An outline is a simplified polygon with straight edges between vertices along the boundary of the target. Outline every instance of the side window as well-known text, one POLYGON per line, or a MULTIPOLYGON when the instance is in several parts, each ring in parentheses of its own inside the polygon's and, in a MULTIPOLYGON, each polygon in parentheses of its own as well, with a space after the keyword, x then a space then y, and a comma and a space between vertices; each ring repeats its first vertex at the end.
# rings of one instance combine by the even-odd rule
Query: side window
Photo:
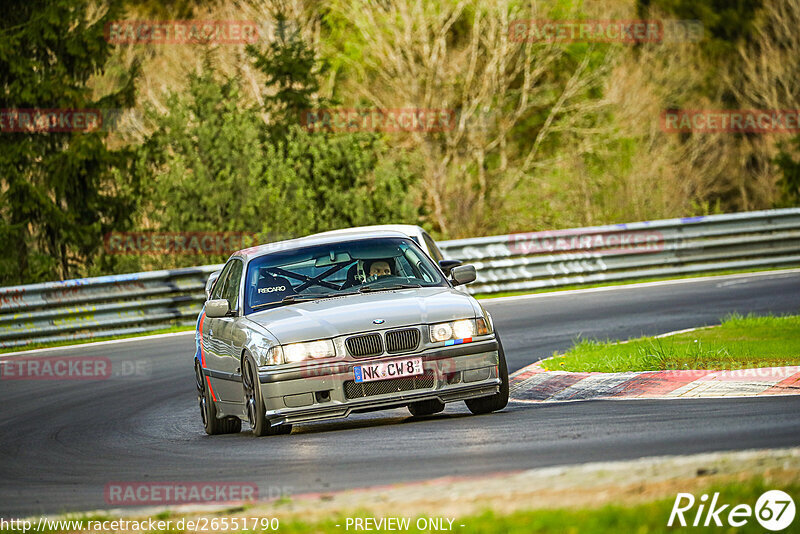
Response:
POLYGON ((427 233, 423 233, 423 239, 425 242, 426 246, 430 252, 432 259, 437 263, 445 258, 442 254, 431 237, 427 233))
POLYGON ((228 277, 224 284, 221 298, 228 300, 230 310, 237 310, 240 285, 243 269, 242 261, 234 260, 228 277))
POLYGON ((223 298, 223 290, 227 282, 227 280, 234 262, 232 261, 226 264, 214 285, 213 290, 211 295, 211 299, 214 300, 223 298))

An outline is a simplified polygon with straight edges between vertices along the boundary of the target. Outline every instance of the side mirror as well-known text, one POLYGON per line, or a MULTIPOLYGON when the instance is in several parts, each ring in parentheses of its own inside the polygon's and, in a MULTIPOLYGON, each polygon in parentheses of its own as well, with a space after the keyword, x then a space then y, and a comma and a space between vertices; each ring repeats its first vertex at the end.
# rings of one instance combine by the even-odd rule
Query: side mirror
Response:
POLYGON ((228 316, 230 310, 228 301, 225 299, 208 300, 205 305, 205 312, 207 317, 212 318, 219 318, 228 316))
POLYGON ((222 271, 220 270, 212 273, 209 276, 205 286, 206 300, 210 299, 211 294, 213 287, 215 283, 222 271))
POLYGON ((451 270, 455 267, 462 265, 462 261, 458 260, 447 259, 443 259, 438 262, 439 267, 446 276, 450 276, 451 270))
POLYGON ((461 266, 456 266, 451 269, 451 278, 455 285, 461 285, 470 283, 476 280, 477 274, 475 267, 472 265, 459 265, 461 266))

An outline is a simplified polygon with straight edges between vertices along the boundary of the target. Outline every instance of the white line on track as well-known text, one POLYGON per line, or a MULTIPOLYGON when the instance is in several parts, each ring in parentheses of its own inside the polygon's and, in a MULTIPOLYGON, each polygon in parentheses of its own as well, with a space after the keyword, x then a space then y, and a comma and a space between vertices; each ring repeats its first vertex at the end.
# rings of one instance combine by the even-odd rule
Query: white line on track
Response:
POLYGON ((792 275, 800 273, 800 269, 785 269, 787 270, 770 271, 711 276, 671 280, 667 280, 591 288, 559 291, 502 297, 490 298, 482 299, 482 301, 502 303, 518 300, 553 297, 578 294, 643 288, 692 283, 747 278, 754 278, 767 276, 778 277, 792 275))

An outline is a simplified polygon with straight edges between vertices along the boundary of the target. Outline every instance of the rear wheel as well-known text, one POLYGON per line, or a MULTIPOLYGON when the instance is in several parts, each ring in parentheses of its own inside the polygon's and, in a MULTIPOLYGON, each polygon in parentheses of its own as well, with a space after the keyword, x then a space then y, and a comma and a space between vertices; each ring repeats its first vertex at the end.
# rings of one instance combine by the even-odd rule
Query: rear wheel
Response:
POLYGON ((491 396, 467 400, 464 403, 473 414, 485 414, 500 410, 507 406, 509 395, 509 383, 507 365, 502 344, 499 337, 497 337, 498 345, 498 375, 501 380, 500 388, 498 392, 491 396))
POLYGON ((244 396, 248 418, 253 434, 258 436, 290 434, 292 429, 292 424, 284 424, 273 427, 270 422, 266 417, 266 413, 259 385, 258 375, 255 369, 255 365, 250 357, 245 357, 244 361, 242 377, 244 396))
POLYGON ((195 367, 196 381, 196 385, 198 392, 198 401, 200 409, 202 422, 206 433, 210 435, 215 435, 233 433, 238 433, 241 429, 241 420, 235 417, 219 418, 217 416, 216 404, 210 394, 209 389, 206 385, 199 363, 196 363, 195 367))
POLYGON ((408 405, 409 412, 414 416, 424 416, 431 415, 442 412, 445 408, 445 404, 437 399, 417 402, 408 405))

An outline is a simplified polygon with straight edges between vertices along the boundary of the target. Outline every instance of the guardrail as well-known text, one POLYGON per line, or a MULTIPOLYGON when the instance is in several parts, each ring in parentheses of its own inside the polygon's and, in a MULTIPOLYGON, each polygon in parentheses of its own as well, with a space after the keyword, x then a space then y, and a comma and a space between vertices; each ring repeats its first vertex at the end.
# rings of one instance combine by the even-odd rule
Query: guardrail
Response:
MULTIPOLYGON (((475 264, 479 279, 467 288, 467 292, 484 294, 670 276, 717 271, 800 265, 800 208, 644 222, 446 241, 438 243, 446 256, 475 264)), ((206 277, 222 265, 149 272, 0 288, 0 347, 13 347, 36 343, 146 332, 174 325, 193 325, 205 298, 204 289, 206 277)))
POLYGON ((464 260, 474 264, 479 272, 478 280, 467 289, 471 293, 492 293, 681 275, 713 271, 800 265, 800 208, 663 220, 555 231, 475 238, 441 242, 440 246, 447 256, 464 260))
POLYGON ((146 332, 175 325, 188 326, 193 324, 205 299, 204 286, 209 274, 222 267, 220 264, 198 267, 118 275, 0 288, 0 347, 15 347, 35 343, 93 338, 146 332))

